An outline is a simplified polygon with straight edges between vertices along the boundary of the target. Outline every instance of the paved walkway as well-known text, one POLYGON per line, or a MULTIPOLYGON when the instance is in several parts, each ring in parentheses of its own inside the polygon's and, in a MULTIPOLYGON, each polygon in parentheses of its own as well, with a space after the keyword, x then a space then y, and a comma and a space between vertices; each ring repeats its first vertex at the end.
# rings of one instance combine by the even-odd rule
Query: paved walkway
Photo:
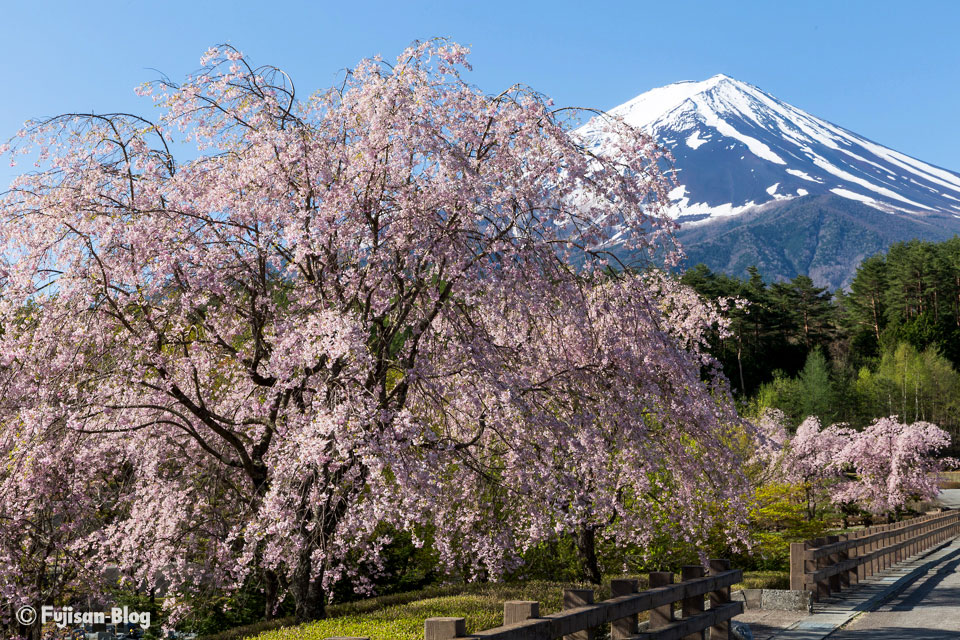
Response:
POLYGON ((820 640, 828 637, 832 640, 935 640, 960 640, 960 537, 876 575, 853 588, 816 603, 813 615, 789 612, 747 611, 736 619, 749 624, 756 640, 820 640))
POLYGON ((755 640, 770 640, 783 631, 810 617, 808 614, 799 612, 751 609, 736 617, 735 620, 748 624, 755 640))
POLYGON ((919 575, 915 576, 901 593, 872 611, 860 614, 843 628, 830 636, 831 640, 896 640, 960 640, 960 545, 956 540, 942 552, 937 554, 937 558, 926 563, 919 575))
POLYGON ((946 507, 956 509, 960 509, 960 489, 942 489, 937 499, 937 502, 946 507))

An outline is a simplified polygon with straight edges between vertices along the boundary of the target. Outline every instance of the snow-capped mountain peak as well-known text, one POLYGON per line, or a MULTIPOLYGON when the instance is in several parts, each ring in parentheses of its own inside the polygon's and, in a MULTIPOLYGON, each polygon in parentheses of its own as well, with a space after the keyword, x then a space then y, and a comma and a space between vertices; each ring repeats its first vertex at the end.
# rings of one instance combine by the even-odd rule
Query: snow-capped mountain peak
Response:
MULTIPOLYGON (((644 129, 673 152, 678 187, 671 192, 673 215, 688 220, 734 214, 773 201, 808 195, 832 194, 867 204, 882 211, 916 214, 948 212, 960 218, 960 174, 925 163, 876 143, 782 101, 749 84, 720 73, 706 80, 678 82, 649 91, 609 111, 632 125, 644 129)), ((597 146, 605 144, 590 122, 578 131, 597 146)))

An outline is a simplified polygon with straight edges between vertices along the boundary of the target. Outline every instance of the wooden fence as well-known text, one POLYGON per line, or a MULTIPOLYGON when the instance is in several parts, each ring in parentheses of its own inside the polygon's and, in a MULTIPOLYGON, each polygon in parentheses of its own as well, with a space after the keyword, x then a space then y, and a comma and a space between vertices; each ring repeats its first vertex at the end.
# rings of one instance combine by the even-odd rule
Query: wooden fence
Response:
MULTIPOLYGON (((650 573, 650 589, 638 593, 638 580, 613 580, 611 584, 612 598, 594 604, 594 591, 590 589, 568 589, 564 591, 564 611, 543 616, 539 616, 539 603, 532 601, 512 601, 504 603, 504 622, 503 626, 466 635, 465 618, 430 618, 425 621, 425 640, 452 640, 456 638, 495 640, 592 640, 601 626, 610 624, 610 640, 698 640, 704 637, 704 631, 710 629, 710 640, 727 640, 729 636, 729 619, 743 612, 743 603, 730 601, 730 586, 742 580, 742 569, 731 570, 728 560, 710 560, 708 572, 702 566, 684 566, 681 574, 682 582, 673 583, 674 574, 667 572, 650 573), (650 619, 646 632, 638 632, 638 614, 650 611, 650 619), (674 612, 674 603, 681 603, 681 617, 677 619, 674 612), (710 601, 709 609, 704 608, 706 595, 710 601)), ((357 638, 331 638, 330 640, 368 640, 357 638)))
POLYGON ((848 587, 888 567, 960 534, 960 511, 950 511, 940 514, 923 516, 893 524, 877 525, 844 535, 832 536, 791 544, 790 555, 790 589, 812 591, 816 600, 848 587))

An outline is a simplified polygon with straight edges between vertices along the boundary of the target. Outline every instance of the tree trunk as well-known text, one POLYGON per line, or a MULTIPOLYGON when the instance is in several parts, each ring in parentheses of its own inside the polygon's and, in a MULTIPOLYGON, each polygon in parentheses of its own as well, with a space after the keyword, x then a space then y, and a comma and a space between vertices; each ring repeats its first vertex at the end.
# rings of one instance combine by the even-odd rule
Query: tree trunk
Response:
POLYGON ((326 593, 324 592, 320 578, 316 578, 308 581, 305 592, 300 594, 299 597, 295 596, 295 615, 298 622, 307 622, 325 618, 326 593))
POLYGON ((290 592, 294 600, 295 608, 296 621, 302 623, 325 618, 326 595, 322 587, 322 576, 311 578, 310 549, 305 553, 301 551, 298 565, 295 570, 290 585, 290 592))
POLYGON ((596 542, 595 529, 593 526, 583 525, 580 529, 577 535, 577 551, 580 564, 581 574, 583 579, 594 584, 601 584, 602 580, 602 576, 598 563, 596 552, 596 542))
POLYGON ((276 618, 279 604, 278 600, 280 588, 278 576, 275 572, 269 569, 265 569, 263 573, 265 602, 264 615, 264 620, 272 620, 276 618))
POLYGON ((739 375, 740 385, 740 393, 744 396, 746 396, 746 392, 744 380, 742 362, 741 358, 742 346, 742 340, 738 334, 737 347, 737 359, 739 375))

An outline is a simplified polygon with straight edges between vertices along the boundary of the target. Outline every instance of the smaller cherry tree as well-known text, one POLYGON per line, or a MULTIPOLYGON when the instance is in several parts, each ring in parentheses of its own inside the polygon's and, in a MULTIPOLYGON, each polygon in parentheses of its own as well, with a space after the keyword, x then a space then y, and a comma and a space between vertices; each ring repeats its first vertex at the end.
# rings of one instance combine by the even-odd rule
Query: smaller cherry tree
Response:
POLYGON ((894 416, 876 420, 863 431, 850 438, 836 456, 837 461, 855 474, 855 479, 839 484, 833 492, 832 500, 837 503, 854 502, 872 513, 897 512, 911 499, 933 499, 938 493, 937 475, 951 461, 934 456, 950 444, 950 437, 944 430, 928 422, 902 423, 894 416))
POLYGON ((899 511, 909 500, 934 498, 937 494, 937 474, 952 462, 935 456, 950 443, 949 434, 929 422, 901 423, 894 417, 877 419, 863 431, 857 431, 842 424, 822 428, 818 417, 810 416, 799 426, 795 435, 790 438, 785 430, 782 411, 767 411, 756 423, 758 438, 755 460, 764 470, 760 482, 783 481, 804 487, 808 519, 815 519, 819 506, 828 502, 841 507, 854 505, 875 514, 899 511))
POLYGON ((837 456, 854 432, 839 425, 832 425, 823 429, 818 418, 811 415, 800 424, 795 435, 789 442, 784 468, 785 476, 788 482, 803 485, 808 517, 812 521, 816 516, 818 507, 828 500, 832 501, 830 490, 842 477, 842 467, 839 463, 837 456))

